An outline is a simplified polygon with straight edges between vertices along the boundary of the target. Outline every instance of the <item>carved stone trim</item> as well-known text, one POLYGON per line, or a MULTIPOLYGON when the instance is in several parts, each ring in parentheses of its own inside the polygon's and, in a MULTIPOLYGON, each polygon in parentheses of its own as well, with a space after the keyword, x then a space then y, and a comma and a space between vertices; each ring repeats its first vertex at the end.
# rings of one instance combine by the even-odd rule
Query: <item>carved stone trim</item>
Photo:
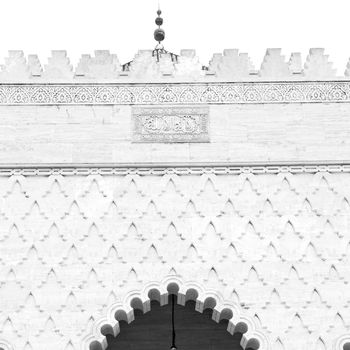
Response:
POLYGON ((320 172, 337 173, 341 172, 350 173, 350 164, 321 164, 319 165, 276 165, 228 166, 146 166, 127 166, 123 167, 113 166, 85 166, 59 167, 51 166, 43 167, 39 166, 25 167, 0 167, 0 176, 10 176, 14 175, 25 176, 48 176, 52 175, 75 176, 100 175, 117 175, 121 176, 130 175, 141 175, 139 176, 172 174, 181 175, 200 175, 204 174, 227 175, 252 174, 265 174, 292 173, 296 174, 301 173, 315 173, 320 172))
POLYGON ((152 107, 149 106, 145 107, 135 107, 132 112, 133 122, 133 142, 167 142, 171 143, 180 142, 209 142, 209 111, 208 107, 200 106, 178 106, 152 107))
POLYGON ((185 83, 161 84, 85 84, 81 83, 73 84, 0 84, 0 105, 108 105, 112 104, 129 105, 150 105, 155 104, 159 105, 180 104, 240 104, 263 103, 311 103, 334 102, 350 102, 350 81, 322 81, 318 82, 248 82, 226 83, 199 83, 189 84, 185 83))

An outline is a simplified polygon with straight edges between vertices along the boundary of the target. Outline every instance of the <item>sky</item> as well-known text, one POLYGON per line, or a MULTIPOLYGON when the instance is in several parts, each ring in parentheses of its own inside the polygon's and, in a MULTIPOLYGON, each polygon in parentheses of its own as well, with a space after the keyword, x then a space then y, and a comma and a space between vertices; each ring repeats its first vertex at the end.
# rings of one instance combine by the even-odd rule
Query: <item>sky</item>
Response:
MULTIPOLYGON (((164 43, 165 49, 177 53, 182 49, 195 49, 202 63, 207 65, 213 53, 221 52, 226 48, 237 48, 242 52, 247 52, 256 68, 260 68, 266 49, 279 47, 288 60, 291 52, 301 52, 304 62, 310 47, 324 47, 339 75, 343 74, 350 55, 350 0, 160 0, 166 36, 164 43)), ((158 0, 0 0, 0 61, 2 65, 9 49, 23 50, 27 54, 38 54, 42 65, 46 64, 51 50, 62 49, 67 50, 71 62, 76 66, 81 54, 93 53, 95 49, 106 49, 117 55, 121 63, 129 62, 139 49, 153 49, 156 43, 153 38, 158 0)))

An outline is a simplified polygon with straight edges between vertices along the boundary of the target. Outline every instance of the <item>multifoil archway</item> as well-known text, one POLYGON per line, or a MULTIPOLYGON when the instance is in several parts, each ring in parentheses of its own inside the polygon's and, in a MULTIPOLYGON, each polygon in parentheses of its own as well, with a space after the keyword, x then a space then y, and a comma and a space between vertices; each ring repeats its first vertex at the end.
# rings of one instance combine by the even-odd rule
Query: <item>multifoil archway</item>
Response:
POLYGON ((228 320, 227 331, 232 335, 238 332, 243 333, 242 338, 240 343, 243 349, 251 348, 257 350, 266 350, 270 349, 270 344, 266 335, 258 327, 255 321, 248 315, 246 315, 240 306, 229 300, 224 300, 220 292, 211 289, 207 289, 199 283, 193 282, 184 282, 180 279, 175 277, 171 277, 159 282, 151 282, 146 284, 142 290, 129 290, 125 295, 123 301, 115 303, 109 306, 105 317, 103 317, 95 321, 91 332, 83 338, 82 346, 82 350, 103 350, 107 348, 106 334, 110 334, 116 337, 120 332, 120 328, 119 321, 125 321, 130 324, 135 318, 134 309, 142 310, 145 313, 151 310, 151 301, 156 300, 162 305, 168 304, 168 294, 177 294, 177 304, 185 306, 186 301, 190 300, 195 301, 195 310, 201 313, 206 309, 212 309, 212 319, 216 322, 223 320, 228 320))

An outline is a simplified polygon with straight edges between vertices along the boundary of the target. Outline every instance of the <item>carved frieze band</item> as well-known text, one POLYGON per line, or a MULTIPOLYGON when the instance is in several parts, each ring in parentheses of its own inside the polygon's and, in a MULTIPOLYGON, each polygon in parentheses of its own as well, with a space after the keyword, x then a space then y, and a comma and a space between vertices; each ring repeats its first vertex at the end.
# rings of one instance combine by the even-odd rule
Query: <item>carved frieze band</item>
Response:
POLYGON ((60 175, 65 176, 110 175, 119 175, 117 176, 134 175, 144 176, 151 175, 158 175, 160 176, 169 174, 184 175, 200 175, 205 174, 224 175, 255 174, 302 173, 315 173, 319 172, 338 173, 350 173, 350 164, 321 164, 319 165, 271 165, 239 166, 185 166, 137 166, 133 167, 129 166, 122 167, 114 166, 109 167, 105 166, 94 166, 50 167, 51 166, 43 167, 0 167, 0 176, 10 176, 14 175, 23 176, 41 176, 60 175))
POLYGON ((189 84, 185 83, 171 84, 60 84, 0 84, 0 105, 49 105, 94 104, 98 105, 119 104, 126 105, 149 104, 218 104, 275 103, 298 103, 303 102, 308 103, 331 102, 350 102, 350 81, 325 81, 321 82, 272 82, 262 83, 258 82, 232 83, 201 83, 189 84))
POLYGON ((209 136, 208 126, 209 116, 209 111, 208 107, 200 106, 192 106, 152 107, 149 106, 145 107, 134 107, 132 115, 133 119, 133 142, 167 142, 171 143, 178 142, 209 142, 209 136))

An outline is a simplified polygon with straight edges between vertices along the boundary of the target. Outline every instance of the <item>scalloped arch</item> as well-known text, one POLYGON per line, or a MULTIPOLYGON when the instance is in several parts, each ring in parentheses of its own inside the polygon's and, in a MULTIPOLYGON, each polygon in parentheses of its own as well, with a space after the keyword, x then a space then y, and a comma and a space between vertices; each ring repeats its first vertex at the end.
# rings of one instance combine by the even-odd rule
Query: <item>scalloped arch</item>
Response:
POLYGON ((7 341, 3 339, 0 338, 0 349, 7 350, 14 350, 12 345, 7 341))
POLYGON ((160 282, 152 282, 145 284, 143 288, 139 290, 131 290, 126 293, 122 301, 116 302, 109 306, 105 316, 95 321, 91 331, 83 337, 82 342, 81 350, 97 350, 106 349, 107 346, 106 335, 109 334, 116 336, 120 333, 119 321, 123 320, 129 323, 134 320, 134 309, 140 309, 145 313, 151 310, 151 300, 158 300, 162 306, 168 303, 168 294, 178 294, 177 303, 184 306, 187 300, 192 300, 196 302, 195 311, 202 313, 206 307, 213 309, 212 318, 216 323, 223 319, 229 320, 227 330, 232 336, 235 332, 245 330, 240 343, 244 350, 248 346, 261 350, 270 350, 271 348, 268 338, 262 331, 259 326, 252 317, 244 313, 240 306, 229 300, 224 299, 220 292, 212 289, 207 289, 202 285, 194 281, 186 282, 175 276, 171 276, 160 282))
POLYGON ((345 334, 341 336, 334 342, 333 347, 334 350, 347 350, 347 347, 343 345, 348 344, 350 348, 350 332, 349 334, 345 334))

